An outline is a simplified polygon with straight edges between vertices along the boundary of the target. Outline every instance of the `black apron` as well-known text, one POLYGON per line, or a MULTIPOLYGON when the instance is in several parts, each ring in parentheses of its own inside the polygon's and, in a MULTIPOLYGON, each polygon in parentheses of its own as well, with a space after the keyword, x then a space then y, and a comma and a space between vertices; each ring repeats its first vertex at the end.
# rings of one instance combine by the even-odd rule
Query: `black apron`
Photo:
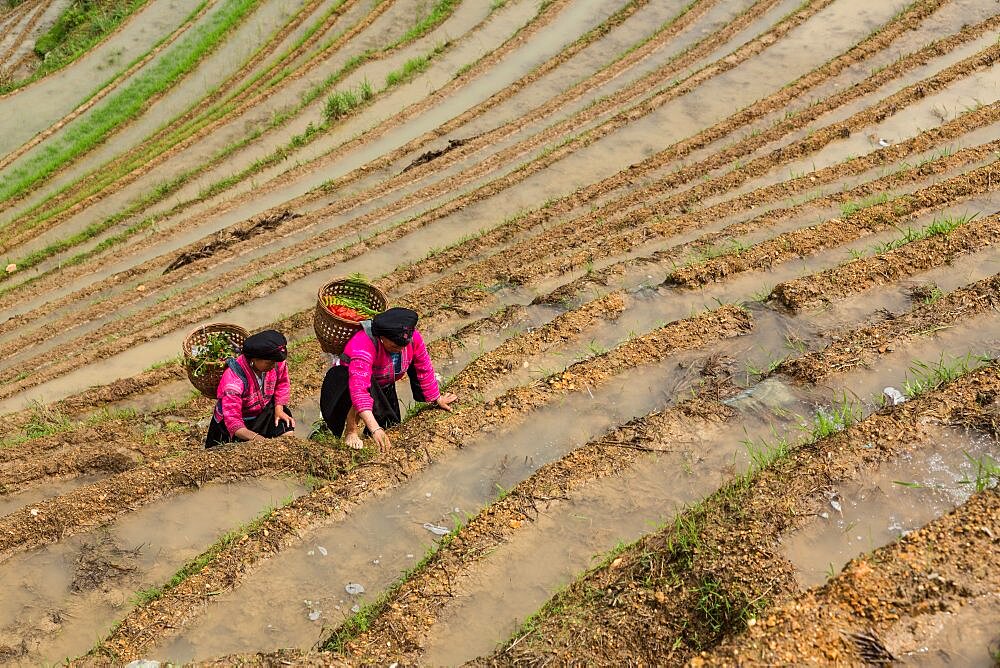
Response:
MULTIPOLYGON (((347 416, 352 404, 350 395, 348 366, 341 364, 330 369, 325 376, 321 391, 320 402, 321 413, 326 426, 332 434, 339 437, 343 435, 347 416)), ((380 427, 387 428, 399 424, 401 420, 400 404, 394 383, 380 387, 373 378, 369 391, 373 401, 373 414, 380 427)), ((417 379, 415 366, 411 364, 406 370, 414 400, 420 402, 427 401, 417 379)))

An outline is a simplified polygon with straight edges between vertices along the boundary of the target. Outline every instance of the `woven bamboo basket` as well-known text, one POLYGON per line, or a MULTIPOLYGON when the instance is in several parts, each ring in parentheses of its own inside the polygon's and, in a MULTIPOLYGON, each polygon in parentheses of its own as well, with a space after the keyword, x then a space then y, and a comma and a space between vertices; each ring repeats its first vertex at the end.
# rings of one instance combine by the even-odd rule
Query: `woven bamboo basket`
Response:
POLYGON ((388 300, 384 292, 375 286, 341 277, 324 284, 318 291, 314 317, 314 327, 317 338, 323 351, 334 354, 341 354, 352 336, 361 329, 361 324, 335 316, 326 308, 328 299, 332 297, 349 297, 359 300, 377 313, 386 310, 388 300))
POLYGON ((226 368, 224 364, 216 365, 204 365, 199 374, 195 375, 197 360, 192 350, 198 346, 205 346, 208 342, 208 335, 217 332, 224 333, 237 348, 241 348, 249 334, 247 330, 237 325, 226 323, 213 323, 198 327, 190 332, 185 338, 182 345, 185 370, 191 383, 205 396, 213 399, 217 398, 218 385, 226 368))

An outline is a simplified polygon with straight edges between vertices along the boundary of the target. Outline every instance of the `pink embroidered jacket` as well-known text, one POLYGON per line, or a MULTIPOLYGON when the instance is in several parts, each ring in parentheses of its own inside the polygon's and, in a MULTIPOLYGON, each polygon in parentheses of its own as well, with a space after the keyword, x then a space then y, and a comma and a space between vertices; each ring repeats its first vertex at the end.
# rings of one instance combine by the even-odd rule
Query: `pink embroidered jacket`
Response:
POLYGON ((215 411, 215 420, 224 422, 231 436, 241 428, 246 426, 245 421, 254 418, 262 412, 273 396, 276 405, 286 406, 290 397, 290 384, 286 362, 277 362, 273 369, 265 373, 262 388, 258 385, 257 376, 245 356, 241 355, 236 358, 246 377, 248 387, 244 387, 244 383, 232 369, 227 368, 220 381, 217 391, 218 402, 215 411))
POLYGON ((412 362, 416 370, 418 382, 427 400, 432 403, 441 395, 431 361, 422 337, 418 331, 414 331, 412 341, 401 350, 401 369, 399 374, 395 374, 391 357, 382 345, 376 345, 363 329, 354 335, 346 345, 344 353, 350 360, 348 365, 349 377, 349 387, 352 403, 358 412, 372 410, 374 403, 369 391, 373 377, 378 386, 388 386, 406 375, 407 370, 412 362))

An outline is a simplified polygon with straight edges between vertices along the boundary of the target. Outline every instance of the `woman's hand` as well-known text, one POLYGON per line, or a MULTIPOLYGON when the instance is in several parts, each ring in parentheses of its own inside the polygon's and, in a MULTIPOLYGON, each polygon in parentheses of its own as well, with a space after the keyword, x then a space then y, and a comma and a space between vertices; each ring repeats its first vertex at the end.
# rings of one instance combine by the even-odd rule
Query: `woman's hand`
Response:
POLYGON ((386 448, 391 447, 392 443, 384 428, 378 426, 371 435, 380 448, 386 448))
POLYGON ((447 411, 453 411, 451 404, 457 400, 457 394, 449 392, 445 394, 440 395, 434 403, 440 408, 447 411))
POLYGON ((248 441, 265 440, 265 437, 245 427, 242 427, 235 432, 232 436, 244 441, 248 441))
POLYGON ((275 408, 275 426, 278 426, 279 422, 283 421, 287 423, 291 429, 295 429, 295 423, 294 418, 286 413, 283 405, 277 405, 275 408))

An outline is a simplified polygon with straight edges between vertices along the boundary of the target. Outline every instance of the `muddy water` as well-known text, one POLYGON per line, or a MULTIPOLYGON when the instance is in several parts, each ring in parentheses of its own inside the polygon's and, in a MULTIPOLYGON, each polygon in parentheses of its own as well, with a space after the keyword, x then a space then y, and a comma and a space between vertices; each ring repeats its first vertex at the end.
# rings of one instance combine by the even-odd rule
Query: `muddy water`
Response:
MULTIPOLYGON (((413 247, 409 245, 409 244, 407 245, 411 247, 413 247)), ((466 230, 461 230, 464 231, 468 231, 466 230)), ((282 301, 286 301, 288 300, 284 300, 282 301)), ((395 258, 398 259, 398 258, 399 257, 395 258)), ((292 290, 288 291, 291 292, 291 291, 292 290)), ((305 306, 305 304, 302 305, 305 306)))
MULTIPOLYGON (((458 40, 458 44, 436 59, 433 67, 412 83, 383 95, 366 107, 365 112, 341 120, 330 129, 325 138, 295 151, 296 164, 307 163, 323 155, 336 145, 362 134, 449 81, 461 65, 477 59, 499 45, 509 34, 494 30, 483 36, 478 26, 490 13, 489 6, 463 2, 444 23, 429 34, 398 51, 364 64, 335 86, 335 90, 355 89, 364 81, 368 81, 377 92, 383 89, 386 75, 400 68, 415 54, 425 54, 450 40, 458 40)), ((271 153, 322 120, 325 95, 283 126, 268 133, 263 140, 255 142, 227 159, 224 164, 207 172, 188 185, 172 201, 196 197, 200 190, 247 167, 271 153)), ((336 71, 349 57, 368 51, 380 51, 402 34, 404 26, 398 28, 399 35, 389 32, 377 22, 330 60, 330 65, 316 65, 317 74, 336 71)), ((179 171, 195 165, 224 145, 225 134, 221 134, 186 151, 171 162, 170 169, 179 171)), ((266 121, 270 117, 269 108, 282 109, 296 103, 300 94, 313 84, 304 78, 297 84, 292 84, 299 92, 289 91, 276 96, 253 110, 253 115, 266 121)), ((254 183, 260 183, 276 177, 289 168, 288 163, 255 176, 254 183)), ((393 24, 400 22, 400 14, 411 20, 405 6, 378 19, 393 24)), ((237 117, 228 125, 242 132, 247 121, 237 117)), ((230 191, 229 196, 254 188, 250 182, 230 191)), ((216 217, 210 224, 214 227, 225 221, 216 217)), ((307 206, 296 208, 304 213, 312 208, 307 206)))
POLYGON ((89 474, 63 479, 57 479, 47 478, 43 487, 35 487, 21 493, 6 495, 0 495, 0 517, 32 504, 71 492, 76 489, 107 478, 107 475, 89 474))
MULTIPOLYGON (((672 320, 716 302, 737 302, 754 299, 761 291, 762 283, 768 289, 779 282, 836 265, 847 256, 829 252, 823 255, 781 264, 769 272, 750 272, 722 284, 708 286, 701 290, 689 291, 660 288, 664 295, 673 295, 660 310, 654 311, 653 322, 672 320)), ((169 358, 177 354, 186 329, 147 343, 136 346, 127 352, 109 358, 92 367, 73 371, 57 379, 26 390, 16 397, 0 403, 0 410, 11 410, 28 404, 33 400, 51 401, 91 385, 98 365, 101 378, 115 378, 133 375, 154 361, 169 358)), ((282 313, 289 313, 309 307, 315 290, 324 278, 307 277, 278 290, 265 300, 260 300, 217 314, 212 321, 243 322, 269 322, 278 317, 272 304, 281 304, 282 313)), ((434 239, 427 229, 400 242, 375 250, 338 266, 341 273, 359 272, 366 275, 379 275, 385 266, 392 266, 407 259, 415 259, 425 252, 414 237, 423 236, 428 247, 441 244, 443 235, 441 228, 433 228, 440 234, 434 239)), ((869 249, 873 244, 894 238, 899 233, 892 231, 859 240, 842 248, 843 252, 869 249)), ((514 300, 530 301, 532 294, 526 294, 514 300)), ((622 334, 615 327, 612 333, 621 339, 622 334)), ((967 212, 965 208, 957 205, 955 212, 967 212)), ((449 232, 456 235, 467 230, 460 229, 449 232)), ((648 331, 648 328, 634 328, 638 331, 648 331)), ((640 284, 648 281, 639 278, 640 284)), ((560 277, 560 283, 568 277, 560 277)))
MULTIPOLYGON (((462 132, 472 135, 489 130, 500 124, 515 121, 528 111, 588 77, 592 73, 609 64, 628 48, 677 15, 684 3, 678 2, 653 3, 641 9, 607 35, 596 41, 565 63, 509 98, 482 117, 471 121, 462 132)), ((664 66, 674 57, 708 34, 716 31, 740 12, 748 2, 726 2, 712 8, 688 29, 680 33, 641 62, 601 86, 590 89, 579 98, 554 112, 551 116, 520 131, 517 136, 537 132, 539 127, 568 117, 601 96, 612 94, 637 80, 651 71, 664 66)))
POLYGON ((926 437, 913 444, 910 451, 899 458, 885 463, 876 470, 863 473, 852 480, 823 491, 827 498, 818 511, 818 515, 804 526, 782 539, 784 555, 797 567, 797 580, 806 587, 822 584, 830 574, 837 573, 850 559, 892 542, 961 504, 975 491, 975 469, 969 458, 998 457, 1000 446, 987 436, 946 427, 928 425, 926 437))
MULTIPOLYGON (((617 8, 617 4, 588 1, 571 4, 554 24, 541 30, 538 35, 489 72, 489 76, 481 77, 450 96, 448 105, 440 105, 399 127, 372 141, 329 166, 318 169, 289 185, 262 194, 251 203, 227 213, 231 220, 244 219, 272 206, 277 206, 318 186, 328 180, 338 177, 391 151, 417 136, 433 129, 455 115, 457 109, 465 109, 501 90, 529 70, 557 53, 577 36, 602 20, 617 8)), ((309 150, 317 152, 328 151, 344 139, 344 132, 338 132, 313 144, 309 150)), ((520 3, 514 7, 519 10, 504 25, 513 31, 531 16, 530 8, 520 3)), ((257 179, 261 181, 271 177, 266 172, 257 179)))
POLYGON ((927 375, 927 371, 943 365, 977 367, 982 357, 995 356, 1000 344, 1000 317, 993 314, 973 318, 938 331, 934 335, 916 338, 903 344, 895 344, 891 353, 881 356, 865 371, 851 371, 824 382, 825 386, 838 393, 858 398, 870 406, 881 394, 884 387, 891 386, 905 392, 907 383, 914 385, 927 375))
MULTIPOLYGON (((721 480, 747 467, 744 439, 773 442, 782 435, 794 443, 803 437, 799 424, 838 395, 827 390, 810 391, 809 395, 801 395, 802 388, 789 385, 773 376, 727 401, 741 413, 732 421, 745 429, 744 434, 732 429, 697 435, 697 441, 686 445, 687 453, 665 455, 651 463, 640 464, 620 478, 601 481, 572 496, 568 503, 542 514, 526 533, 491 554, 456 585, 455 597, 446 607, 440 622, 432 629, 427 653, 421 659, 430 665, 453 665, 489 652, 556 591, 595 561, 591 555, 604 553, 621 540, 632 540, 669 518, 671 509, 710 494, 721 480)), ((987 439, 940 427, 937 442, 948 446, 907 459, 902 467, 880 474, 885 478, 940 486, 929 489, 934 498, 883 505, 868 525, 913 528, 953 507, 969 494, 969 486, 955 482, 968 476, 970 467, 961 450, 972 453, 991 452, 995 457, 999 446, 987 439), (907 511, 922 504, 930 511, 919 516, 895 511, 904 505, 907 511)), ((754 356, 780 338, 769 331, 773 323, 761 322, 756 333, 733 342, 740 360, 749 364, 754 356)), ((814 556, 827 554, 831 548, 811 534, 798 541, 814 556)), ((878 534, 872 528, 855 524, 851 534, 866 540, 878 534)), ((883 379, 901 385, 902 374, 883 375, 883 379)), ((846 485, 838 490, 843 498, 854 498, 846 485)), ((920 489, 891 485, 912 493, 920 489)), ((851 512, 843 502, 844 518, 851 512)), ((870 515, 870 505, 859 511, 870 515)), ((856 555, 857 549, 842 559, 856 555)))
MULTIPOLYGON (((540 607, 562 585, 570 582, 582 571, 596 564, 602 554, 620 542, 631 542, 669 521, 684 505, 709 493, 727 477, 725 457, 716 458, 728 437, 717 429, 692 435, 692 442, 676 445, 680 452, 657 456, 619 477, 595 482, 573 494, 570 500, 542 511, 530 527, 493 552, 454 582, 454 599, 449 601, 431 632, 421 664, 430 665, 456 665, 488 653, 516 629, 518 621, 540 607)), ((740 446, 736 441, 727 442, 731 453, 740 446)))
MULTIPOLYGON (((83 324, 71 331, 66 331, 56 338, 40 344, 41 348, 36 347, 25 351, 24 355, 35 354, 40 351, 58 346, 61 342, 95 329, 99 326, 123 315, 119 313, 83 324)), ((403 259, 417 259, 419 256, 417 252, 423 243, 433 243, 432 238, 440 242, 440 228, 436 225, 426 230, 422 230, 410 235, 406 247, 415 251, 403 254, 403 259)), ((956 207, 952 210, 945 210, 941 214, 962 215, 977 210, 981 216, 991 211, 992 203, 988 200, 972 200, 956 207)), ((745 243, 752 243, 774 235, 786 229, 792 229, 801 222, 793 218, 783 224, 746 236, 741 240, 745 243)), ((0 337, 1 341, 12 337, 24 335, 20 330, 8 332, 0 337)), ((893 194, 911 191, 919 186, 913 185, 896 190, 893 194)), ((732 221, 722 219, 710 228, 717 228, 732 221)), ((835 207, 825 211, 824 216, 834 215, 839 212, 835 207)), ((682 236, 677 241, 688 240, 697 234, 692 232, 682 236)), ((147 305, 155 302, 160 297, 153 295, 144 301, 147 305)), ((454 233, 464 232, 467 228, 460 227, 454 233)), ((466 216, 459 215, 456 223, 466 216)), ((18 358, 12 358, 9 362, 16 362, 18 358)), ((922 224, 922 219, 913 224, 922 224)), ((302 308, 308 305, 303 301, 302 308)), ((928 223, 931 218, 925 217, 928 223)))
POLYGON ((34 664, 49 663, 85 653, 102 634, 133 605, 134 592, 164 583, 181 565, 201 552, 224 533, 246 522, 266 509, 304 492, 304 488, 291 480, 257 480, 224 485, 209 485, 196 492, 156 502, 107 527, 26 554, 16 555, 0 565, 0 585, 5 593, 0 603, 0 643, 16 647, 24 640, 28 653, 17 658, 18 662, 34 664))
POLYGON ((785 388, 772 388, 770 399, 738 400, 742 416, 733 419, 746 427, 746 434, 723 426, 691 432, 691 441, 665 445, 675 451, 642 460, 622 475, 590 483, 570 496, 567 502, 548 507, 512 539, 455 580, 455 598, 450 600, 432 630, 421 662, 430 665, 455 665, 490 652, 496 644, 509 637, 522 620, 539 608, 558 588, 565 586, 619 542, 630 542, 667 524, 678 510, 712 492, 733 473, 733 459, 742 457, 744 437, 763 437, 792 425, 773 418, 773 407, 783 406, 788 412, 807 409, 808 405, 785 388))
MULTIPOLYGON (((25 200, 26 207, 57 191, 83 174, 108 161, 154 132, 173 118, 183 113, 196 102, 212 92, 221 82, 227 79, 300 10, 304 0, 289 2, 263 0, 251 14, 242 20, 212 53, 207 56, 190 72, 178 81, 132 122, 115 132, 115 142, 106 142, 93 150, 84 161, 77 162, 61 172, 25 200)), ((24 155, 14 165, 20 163, 62 139, 72 124, 24 155)), ((179 42, 168 49, 143 69, 148 69, 161 59, 171 58, 174 51, 185 47, 184 37, 179 42)), ((34 250, 51 241, 45 234, 20 247, 22 252, 34 250)), ((61 235, 69 234, 84 225, 61 226, 61 235)), ((101 108, 100 103, 91 114, 101 108)))
MULTIPOLYGON (((109 215, 128 202, 144 195, 154 182, 164 182, 209 160, 225 147, 243 139, 252 132, 267 129, 273 116, 296 108, 302 95, 310 88, 341 68, 345 62, 368 51, 378 51, 402 35, 420 12, 421 3, 411 0, 404 2, 395 2, 391 8, 345 45, 335 50, 331 56, 309 65, 312 74, 282 82, 280 90, 251 109, 230 118, 209 135, 174 156, 153 175, 141 178, 102 202, 93 210, 102 215, 109 215)), ((153 211, 162 211, 179 202, 196 197, 203 188, 239 172, 251 163, 268 155, 280 146, 287 146, 290 139, 304 131, 307 124, 318 125, 322 120, 326 96, 322 96, 312 106, 300 111, 296 118, 227 158, 224 163, 191 182, 153 211)), ((359 4, 338 21, 337 35, 346 32, 366 17, 372 6, 364 2, 359 4)), ((368 77, 378 87, 384 75, 380 78, 368 77)), ((253 183, 264 182, 267 177, 257 176, 253 183)), ((285 171, 291 165, 284 163, 278 171, 285 171)), ((306 162, 307 158, 297 157, 297 163, 306 162)), ((229 192, 230 196, 243 190, 236 189, 229 192)), ((370 66, 361 66, 360 71, 367 71, 370 66)), ((458 13, 468 6, 463 4, 458 13)), ((248 188, 256 187, 248 183, 248 188)))
POLYGON ((199 0, 161 0, 150 2, 135 16, 128 21, 127 28, 116 32, 65 68, 11 95, 0 98, 0 154, 8 153, 70 112, 92 93, 152 47, 155 43, 174 32, 199 4, 199 0))
POLYGON ((996 622, 1000 617, 1000 594, 992 593, 971 600, 956 610, 922 615, 898 625, 883 636, 886 647, 906 666, 958 666, 970 668, 996 668, 996 653, 1000 648, 1000 628, 996 622))
MULTIPOLYGON (((515 30, 534 16, 536 10, 528 2, 509 3, 494 14, 490 21, 478 28, 474 39, 461 39, 444 55, 436 59, 434 70, 443 69, 450 72, 454 69, 445 65, 451 59, 461 59, 465 62, 476 59, 484 50, 498 46, 515 30)), ((300 114, 293 124, 266 136, 261 147, 255 146, 232 157, 233 164, 244 164, 251 158, 287 142, 291 136, 302 131, 306 123, 313 121, 321 114, 320 105, 316 105, 300 114)), ((228 166, 212 170, 179 192, 171 201, 153 209, 157 210, 196 195, 200 188, 232 173, 236 167, 228 166)), ((450 19, 432 33, 433 41, 423 38, 420 43, 432 45, 460 36, 462 29, 454 30, 448 27, 454 22, 450 19)), ((311 84, 320 82, 325 74, 338 68, 348 54, 338 53, 327 65, 318 66, 316 74, 303 78, 311 84)), ((357 83, 366 76, 377 89, 382 87, 383 77, 377 78, 368 74, 370 67, 379 63, 363 66, 349 78, 351 82, 357 83)), ((327 143, 333 147, 352 134, 335 129, 327 143)), ((213 206, 213 200, 193 207, 192 212, 209 209, 213 206)), ((295 191, 279 197, 281 202, 287 201, 305 191, 295 191)), ((419 50, 412 45, 406 47, 405 54, 411 55, 419 50)), ((367 123, 376 116, 382 116, 382 112, 364 115, 367 123)), ((212 221, 213 229, 227 222, 222 219, 212 221)), ((464 16, 469 10, 463 4, 457 13, 464 16)), ((307 203, 298 210, 305 211, 312 210, 313 206, 307 203)), ((246 191, 246 186, 234 188, 233 193, 246 191)), ((263 181, 269 178, 268 173, 255 180, 263 181)), ((338 88, 351 87, 345 81, 338 88)), ((282 92, 279 97, 286 97, 288 93, 282 92)), ((375 104, 385 106, 382 101, 375 104)), ((425 79, 428 75, 422 75, 421 79, 425 79)), ((393 111, 398 111, 397 105, 393 111)))
MULTIPOLYGON (((610 33, 562 65, 455 133, 470 136, 492 129, 500 123, 515 121, 521 114, 556 95, 609 63, 620 51, 636 41, 651 28, 671 16, 666 5, 646 7, 610 33)), ((594 87, 577 99, 566 104, 543 120, 526 124, 502 140, 491 145, 488 150, 494 153, 527 140, 541 129, 546 128, 556 121, 568 118, 601 97, 609 95, 633 82, 640 76, 662 65, 707 32, 713 32, 737 14, 742 7, 736 3, 726 3, 721 7, 717 7, 693 26, 643 62, 602 85, 594 87)), ((459 173, 468 166, 482 161, 486 157, 479 153, 438 172, 418 185, 427 185, 430 180, 439 180, 459 173)), ((577 131, 581 132, 607 118, 612 111, 578 126, 577 131)), ((514 163, 500 168, 488 177, 478 179, 472 183, 481 183, 513 168, 514 163)))
MULTIPOLYGON (((146 251, 135 258, 128 258, 124 261, 127 265, 116 265, 101 271, 96 277, 104 276, 119 270, 160 253, 169 252, 206 234, 239 220, 259 212, 270 205, 270 201, 260 205, 261 200, 257 199, 251 206, 253 211, 242 209, 234 211, 220 217, 216 217, 207 225, 194 228, 183 235, 166 241, 165 245, 157 247, 150 251, 146 251)), ((113 195, 112 197, 102 202, 98 206, 113 210, 113 201, 119 195, 113 195)), ((211 201, 186 213, 189 215, 194 211, 215 206, 211 201)), ((494 37, 498 40, 506 35, 494 31, 494 37)), ((227 161, 226 172, 227 177, 231 172, 232 168, 227 161)), ((88 211, 87 221, 91 219, 94 211, 88 211)), ((254 181, 256 183, 268 177, 264 175, 254 181)), ((283 198, 275 199, 275 203, 283 202, 283 198)), ((371 118, 371 114, 366 114, 365 119, 371 118)), ((297 239, 290 239, 285 242, 294 241, 297 239)), ((156 178, 160 178, 159 172, 156 178)), ((97 239, 92 243, 98 243, 97 239)), ((407 140, 412 137, 406 136, 407 140)))
MULTIPOLYGON (((301 193, 382 155, 401 145, 410 139, 439 126, 455 115, 457 109, 468 109, 514 81, 532 68, 554 56, 573 40, 605 19, 624 3, 618 2, 601 2, 597 0, 582 0, 567 7, 556 20, 546 26, 503 61, 492 68, 487 76, 480 77, 451 96, 448 105, 439 105, 395 130, 363 147, 335 165, 333 174, 322 170, 309 179, 296 182, 295 189, 301 193)), ((314 145, 314 150, 328 150, 325 139, 314 145)), ((508 23, 508 28, 516 29, 517 24, 508 23)))
MULTIPOLYGON (((971 103, 968 99, 969 79, 962 79, 930 97, 908 106, 905 113, 898 113, 888 119, 886 123, 875 126, 874 131, 868 129, 847 141, 834 143, 844 145, 849 153, 861 154, 866 153, 882 138, 891 143, 896 143, 920 131, 954 118, 954 111, 962 111, 971 103), (967 99, 953 99, 960 95, 967 99)), ((914 68, 905 74, 888 82, 873 94, 862 96, 826 114, 816 122, 832 123, 841 121, 907 86, 914 84, 972 56, 991 45, 990 35, 986 35, 957 48, 941 57, 929 59, 927 63, 914 68)), ((795 137, 800 138, 810 131, 806 128, 796 133, 795 137)), ((870 67, 873 71, 883 59, 872 61, 870 67)), ((842 81, 841 88, 849 83, 842 81)), ((986 89, 994 88, 995 83, 986 89)))
MULTIPOLYGON (((697 37, 720 26, 738 12, 739 7, 727 2, 724 13, 719 7, 697 23, 677 40, 671 42, 670 47, 643 63, 644 67, 634 68, 603 86, 596 86, 579 99, 562 107, 558 112, 540 122, 528 124, 501 141, 491 145, 489 150, 495 152, 526 140, 542 127, 546 127, 556 119, 566 118, 599 97, 608 95, 630 82, 647 68, 654 68, 656 64, 668 60, 669 55, 677 53, 697 37)), ((472 134, 493 127, 497 116, 506 119, 559 92, 563 82, 570 82, 583 65, 579 60, 589 54, 590 49, 599 50, 603 57, 607 57, 603 39, 551 74, 528 87, 464 130, 462 134, 472 134)), ((484 155, 476 154, 457 164, 434 174, 435 180, 455 175, 470 164, 477 163, 484 159, 484 155)), ((485 176, 474 180, 471 184, 480 184, 505 174, 515 168, 520 160, 516 159, 485 176)), ((430 208, 453 196, 446 194, 421 203, 420 209, 430 208)), ((576 131, 582 132, 607 118, 609 113, 577 126, 576 131)), ((525 206, 530 206, 531 197, 542 197, 546 193, 534 193, 524 198, 525 206)), ((401 217, 418 212, 416 207, 397 214, 401 217)), ((745 39, 753 35, 754 25, 744 31, 745 39)), ((460 216, 468 220, 476 217, 464 212, 460 216)), ((619 30, 631 27, 634 33, 635 27, 626 22, 619 30)), ((525 152, 523 157, 526 158, 534 152, 525 152)), ((426 178, 419 186, 428 184, 426 178)))
MULTIPOLYGON (((987 104, 995 101, 1000 92, 997 87, 1000 73, 993 70, 961 80, 907 108, 906 112, 891 116, 882 123, 867 127, 845 139, 834 141, 806 158, 779 166, 765 176, 749 180, 738 188, 726 194, 726 198, 741 194, 797 176, 840 163, 847 159, 868 154, 880 148, 880 140, 889 145, 902 142, 930 128, 941 124, 940 110, 946 107, 972 108, 975 103, 970 101, 970 93, 980 86, 984 88, 983 103, 987 104)), ((943 149, 950 151, 996 139, 996 128, 985 128, 958 138, 946 147, 939 147, 920 156, 911 156, 899 162, 897 168, 915 165, 923 158, 941 157, 943 149)), ((845 107, 840 107, 837 113, 823 116, 804 130, 790 135, 755 152, 756 157, 798 139, 815 129, 841 120, 851 113, 839 113, 845 107)), ((878 97, 864 97, 850 105, 852 113, 868 107, 887 93, 879 90, 878 97)), ((835 182, 818 186, 825 193, 836 188, 835 182)), ((884 165, 878 173, 878 177, 890 170, 890 165, 884 165)), ((712 204, 721 198, 715 197, 704 200, 704 204, 712 204)))
POLYGON ((884 309, 894 313, 899 313, 909 310, 913 305, 909 290, 919 285, 933 283, 944 292, 950 292, 956 289, 1000 272, 1000 249, 988 249, 981 252, 961 257, 951 264, 922 273, 889 286, 880 286, 811 312, 810 316, 820 328, 838 329, 846 322, 860 321, 874 312, 884 309))
MULTIPOLYGON (((833 252, 782 264, 768 272, 748 272, 723 284, 711 285, 696 291, 678 291, 660 288, 676 295, 664 309, 656 312, 656 319, 666 321, 686 316, 690 311, 719 301, 736 302, 759 298, 762 283, 768 289, 779 282, 834 266, 845 259, 848 251, 868 251, 874 244, 895 238, 899 233, 894 230, 861 239, 833 252)), ((240 322, 267 322, 277 317, 272 304, 281 304, 283 313, 309 308, 311 297, 322 278, 306 277, 279 290, 266 300, 252 302, 227 312, 220 313, 213 320, 240 322)), ((383 268, 422 255, 421 244, 438 245, 443 241, 440 227, 432 227, 409 236, 403 242, 378 249, 340 265, 341 273, 359 272, 366 275, 378 275, 383 268), (431 236, 432 231, 439 232, 436 238, 431 236)), ((153 361, 175 356, 184 333, 177 332, 103 361, 100 366, 108 373, 103 377, 121 377, 131 375, 146 367, 153 361)), ((0 410, 22 406, 34 399, 51 400, 90 385, 94 369, 81 369, 22 393, 20 397, 0 403, 0 410)), ((977 210, 983 215, 991 214, 996 206, 990 197, 979 200, 972 200, 938 211, 935 215, 964 215, 977 210)), ((913 220, 913 226, 917 227, 930 222, 932 215, 928 215, 913 220)), ((460 228, 449 233, 457 235, 468 230, 460 228)), ((962 258, 959 263, 970 262, 969 258, 962 258)), ((987 273, 994 273, 986 263, 987 273)), ((964 274, 948 272, 956 277, 964 274)), ((662 274, 646 274, 659 278, 662 274)), ((57 340, 42 345, 54 345, 57 340)), ((862 308, 869 312, 866 302, 862 308)))
MULTIPOLYGON (((597 481, 572 494, 567 502, 548 509, 506 545, 499 548, 457 581, 455 597, 449 602, 431 633, 422 661, 430 665, 453 665, 490 652, 495 644, 503 640, 557 590, 573 579, 619 541, 631 541, 668 523, 678 509, 711 493, 722 481, 747 466, 744 440, 773 438, 786 432, 793 440, 798 432, 799 415, 811 415, 818 397, 807 395, 773 377, 726 401, 740 413, 729 424, 740 424, 741 430, 724 427, 692 430, 690 441, 667 445, 673 452, 644 459, 621 476, 597 481)), ((738 346, 741 359, 752 346, 742 338, 727 347, 738 346)), ((747 339, 771 339, 771 334, 760 330, 747 339)))
POLYGON ((666 134, 675 139, 690 135, 723 118, 735 109, 741 108, 843 51, 877 25, 884 24, 904 3, 880 3, 876 6, 853 0, 834 4, 788 34, 757 57, 703 84, 694 92, 669 103, 649 116, 633 124, 624 133, 616 133, 614 140, 619 151, 622 143, 631 150, 626 153, 632 162, 642 158, 648 141, 641 138, 666 134), (843 11, 856 12, 850 21, 830 22, 843 11))
POLYGON ((895 114, 879 124, 865 128, 865 132, 853 134, 848 139, 833 142, 817 153, 810 155, 808 159, 789 164, 781 176, 771 182, 782 180, 786 174, 802 174, 839 163, 849 156, 864 155, 878 149, 882 143, 889 145, 904 141, 965 111, 996 102, 1000 97, 1000 67, 966 77, 908 107, 906 113, 895 114))
POLYGON ((679 355, 669 362, 637 370, 600 388, 556 400, 555 404, 532 413, 528 423, 494 427, 487 436, 467 445, 460 455, 446 457, 386 496, 364 503, 344 522, 314 531, 298 545, 267 561, 235 591, 222 595, 209 610, 178 637, 157 648, 150 656, 171 661, 202 659, 231 652, 287 646, 308 647, 320 637, 323 625, 334 625, 350 614, 351 607, 388 586, 401 571, 416 564, 435 537, 422 526, 426 523, 452 528, 454 521, 475 513, 501 490, 509 489, 531 474, 538 466, 560 457, 609 427, 668 403, 674 392, 682 390, 697 379, 697 372, 677 363, 696 355, 679 355), (346 594, 347 583, 362 583, 367 593, 360 598, 346 594), (309 621, 309 612, 321 610, 319 620, 309 621), (230 622, 237 613, 242 621, 237 629, 230 622))

